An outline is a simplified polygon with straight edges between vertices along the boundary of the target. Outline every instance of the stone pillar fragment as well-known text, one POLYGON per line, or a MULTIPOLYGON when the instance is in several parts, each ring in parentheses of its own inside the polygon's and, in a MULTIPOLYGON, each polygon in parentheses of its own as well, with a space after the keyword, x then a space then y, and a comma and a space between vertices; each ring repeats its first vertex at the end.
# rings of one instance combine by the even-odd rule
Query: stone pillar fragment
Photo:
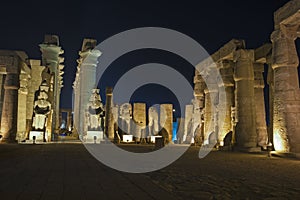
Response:
POLYGON ((105 133, 109 140, 110 138, 111 142, 114 138, 114 122, 112 114, 113 96, 113 88, 111 87, 107 87, 106 90, 106 96, 105 113, 105 133))
POLYGON ((161 104, 160 107, 160 125, 161 129, 163 128, 167 131, 168 135, 168 141, 170 142, 172 141, 173 127, 173 105, 171 104, 161 104))
POLYGON ((191 141, 190 135, 192 134, 192 126, 193 118, 192 120, 193 114, 193 105, 186 105, 185 110, 185 118, 184 129, 183 142, 186 142, 190 143, 191 141))
POLYGON ((139 142, 141 138, 146 138, 145 132, 146 122, 146 104, 144 103, 134 103, 133 106, 133 120, 135 124, 134 124, 133 128, 134 128, 133 132, 134 138, 135 136, 137 142, 139 142))
POLYGON ((18 116, 17 125, 17 140, 20 141, 26 140, 26 121, 27 107, 27 103, 23 103, 28 101, 27 100, 28 90, 27 86, 28 86, 29 75, 25 73, 23 73, 19 75, 20 81, 20 87, 18 91, 18 111, 17 118, 18 116))
POLYGON ((256 121, 254 95, 254 73, 253 68, 254 54, 254 50, 249 50, 239 49, 234 54, 234 60, 236 61, 234 70, 235 92, 235 100, 237 121, 235 137, 237 147, 242 150, 251 151, 258 151, 257 144, 256 121))

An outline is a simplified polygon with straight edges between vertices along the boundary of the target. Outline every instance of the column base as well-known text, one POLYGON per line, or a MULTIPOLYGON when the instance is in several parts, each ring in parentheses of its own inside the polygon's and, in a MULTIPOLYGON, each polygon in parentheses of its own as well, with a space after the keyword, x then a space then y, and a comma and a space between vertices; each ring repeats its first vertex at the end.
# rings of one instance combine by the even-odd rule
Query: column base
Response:
POLYGON ((5 144, 16 144, 19 142, 17 140, 13 140, 8 138, 1 138, 0 141, 0 143, 5 144))

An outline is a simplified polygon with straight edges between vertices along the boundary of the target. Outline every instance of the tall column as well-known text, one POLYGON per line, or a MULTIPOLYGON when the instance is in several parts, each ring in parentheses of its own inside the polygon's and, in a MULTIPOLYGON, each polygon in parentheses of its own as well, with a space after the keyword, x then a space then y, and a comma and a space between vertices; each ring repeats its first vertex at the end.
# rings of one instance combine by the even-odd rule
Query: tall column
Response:
POLYGON ((274 145, 273 138, 273 134, 274 116, 274 71, 271 64, 269 64, 268 69, 267 81, 269 86, 269 103, 268 101, 269 107, 269 117, 268 134, 268 143, 274 145))
MULTIPOLYGON (((14 64, 17 66, 7 66, 7 73, 4 86, 5 91, 4 94, 3 107, 2 111, 1 126, 1 132, 2 138, 1 142, 8 142, 6 143, 16 142, 17 124, 17 118, 18 100, 19 78, 18 69, 17 63, 14 64)), ((16 61, 16 59, 13 60, 16 61)))
POLYGON ((218 109, 219 117, 220 118, 225 120, 220 121, 220 119, 218 122, 219 131, 218 136, 218 142, 222 147, 224 144, 224 140, 227 134, 232 130, 231 107, 234 106, 234 90, 233 69, 233 62, 228 60, 223 60, 218 63, 219 70, 221 78, 218 80, 219 92, 219 100, 218 109))
POLYGON ((173 105, 171 104, 161 104, 160 107, 160 127, 165 129, 167 131, 168 135, 168 141, 170 142, 172 141, 173 127, 173 105))
POLYGON ((234 70, 235 92, 235 100, 237 121, 235 138, 237 147, 242 150, 251 151, 258 151, 257 144, 257 139, 255 114, 254 81, 254 73, 253 68, 254 54, 254 50, 249 50, 239 49, 234 54, 235 66, 234 70))
POLYGON ((264 64, 260 63, 254 63, 254 93, 255 101, 256 121, 256 128, 258 145, 262 147, 266 148, 268 141, 268 136, 266 122, 265 102, 264 99, 264 90, 263 90, 265 86, 263 76, 264 68, 264 64))
POLYGON ((2 108, 3 108, 4 92, 4 86, 5 76, 7 75, 3 74, 0 74, 0 124, 1 124, 2 108))
POLYGON ((51 121, 52 121, 51 125, 52 139, 54 139, 56 133, 57 134, 58 134, 59 128, 59 110, 60 88, 60 66, 64 59, 60 55, 64 52, 60 46, 59 45, 59 40, 58 36, 52 35, 45 35, 44 43, 39 45, 42 53, 42 64, 50 69, 50 74, 51 78, 49 86, 50 85, 49 99, 52 105, 53 110, 52 111, 52 117, 51 121))
POLYGON ((79 67, 77 73, 76 71, 76 76, 75 80, 73 84, 73 133, 77 134, 79 133, 80 121, 79 117, 80 111, 80 83, 79 72, 80 68, 79 67))
POLYGON ((204 90, 205 96, 204 117, 204 145, 216 143, 217 139, 218 130, 216 130, 216 125, 217 119, 216 121, 217 116, 216 111, 217 113, 218 95, 218 89, 217 80, 215 80, 216 69, 212 69, 208 72, 213 74, 205 77, 204 78, 207 85, 206 89, 204 90))
POLYGON ((19 77, 20 79, 20 87, 18 91, 18 111, 17 118, 18 116, 17 125, 17 140, 20 141, 25 140, 26 138, 26 120, 27 104, 23 102, 27 102, 28 89, 27 87, 28 83, 29 75, 25 73, 21 73, 19 77))
POLYGON ((272 65, 274 72, 274 116, 273 133, 274 147, 276 151, 287 152, 300 153, 300 99, 298 75, 297 68, 299 64, 296 48, 294 40, 296 39, 296 31, 295 27, 285 27, 283 24, 280 29, 273 31, 271 38, 273 44, 272 65))
POLYGON ((113 96, 113 88, 111 87, 107 87, 106 90, 106 96, 105 113, 105 133, 109 140, 110 139, 112 142, 114 139, 114 122, 112 114, 113 96))
POLYGON ((33 59, 29 60, 29 61, 31 69, 30 74, 31 78, 29 83, 28 81, 28 90, 26 106, 26 137, 28 137, 30 131, 32 126, 33 108, 34 100, 36 91, 39 90, 39 86, 41 85, 42 81, 42 73, 45 68, 44 66, 41 66, 41 61, 39 60, 31 60, 33 59))
POLYGON ((94 49, 96 45, 96 40, 90 39, 84 39, 82 47, 82 49, 79 53, 80 57, 80 59, 78 60, 80 68, 79 73, 79 91, 78 95, 80 96, 79 99, 79 117, 78 122, 79 120, 79 125, 78 130, 80 134, 86 134, 87 128, 85 124, 86 120, 86 115, 85 117, 86 110, 89 100, 90 97, 92 93, 92 89, 94 89, 96 84, 96 68, 98 63, 98 59, 101 54, 100 50, 94 49))

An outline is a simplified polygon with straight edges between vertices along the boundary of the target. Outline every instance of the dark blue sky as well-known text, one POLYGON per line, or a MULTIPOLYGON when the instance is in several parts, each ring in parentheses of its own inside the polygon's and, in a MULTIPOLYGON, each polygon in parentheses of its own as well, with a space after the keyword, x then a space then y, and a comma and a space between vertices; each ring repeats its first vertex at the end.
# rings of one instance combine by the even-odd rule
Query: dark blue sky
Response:
MULTIPOLYGON (((71 103, 72 84, 76 70, 78 52, 81 48, 83 37, 94 38, 100 42, 117 33, 133 28, 150 26, 170 28, 181 32, 191 37, 200 43, 210 53, 214 52, 227 42, 233 38, 245 39, 248 48, 255 48, 269 41, 270 34, 273 30, 273 12, 286 3, 289 0, 253 0, 243 1, 239 0, 179 1, 146 1, 102 0, 92 1, 86 0, 82 1, 60 1, 56 0, 48 1, 41 0, 37 1, 1 1, 0 24, 1 30, 0 49, 25 50, 30 58, 40 58, 40 52, 38 46, 43 40, 44 34, 57 34, 60 38, 61 45, 65 51, 65 69, 64 84, 61 107, 70 109, 71 103)), ((186 61, 167 52, 146 50, 140 50, 123 56, 111 65, 111 74, 104 79, 102 86, 102 95, 106 85, 112 85, 122 74, 135 65, 154 61, 173 66, 180 71, 192 82, 193 70, 186 61)), ((165 102, 169 100, 174 101, 172 94, 164 88, 155 86, 146 86, 133 95, 133 99, 153 103, 165 102), (152 88, 158 91, 156 96, 146 96, 152 88)))

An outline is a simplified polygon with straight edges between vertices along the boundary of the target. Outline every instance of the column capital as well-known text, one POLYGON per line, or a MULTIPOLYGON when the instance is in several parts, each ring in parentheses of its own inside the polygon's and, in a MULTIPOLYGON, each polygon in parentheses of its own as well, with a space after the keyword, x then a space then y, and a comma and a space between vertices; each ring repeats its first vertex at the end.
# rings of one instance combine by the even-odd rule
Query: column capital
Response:
POLYGON ((279 29, 274 30, 271 35, 271 40, 273 43, 281 39, 285 39, 296 40, 297 38, 297 33, 298 25, 296 26, 291 26, 281 25, 279 29))
POLYGON ((254 50, 238 49, 240 50, 236 50, 233 54, 233 60, 234 62, 238 62, 240 60, 254 61, 254 50))
POLYGON ((241 49, 234 52, 234 61, 236 62, 234 66, 234 81, 245 80, 253 80, 254 78, 253 66, 254 58, 254 50, 247 50, 241 49))
POLYGON ((299 27, 294 26, 288 27, 284 25, 281 25, 280 28, 274 31, 271 36, 271 40, 273 45, 272 58, 272 68, 274 69, 280 67, 298 67, 299 63, 295 42, 295 40, 297 37, 297 28, 299 27))

